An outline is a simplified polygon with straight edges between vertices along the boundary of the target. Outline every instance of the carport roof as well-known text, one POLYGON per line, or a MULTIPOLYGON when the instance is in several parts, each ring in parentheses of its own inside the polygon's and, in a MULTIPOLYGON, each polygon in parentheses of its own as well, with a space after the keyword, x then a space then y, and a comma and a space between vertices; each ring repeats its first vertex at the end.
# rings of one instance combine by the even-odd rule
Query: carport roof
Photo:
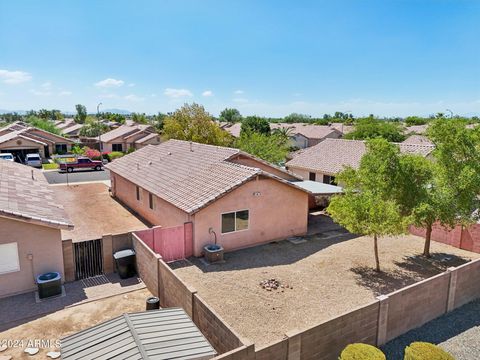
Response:
POLYGON ((308 191, 314 195, 330 195, 344 192, 342 188, 338 186, 327 184, 309 180, 303 181, 292 181, 295 185, 304 189, 308 191))
POLYGON ((56 201, 54 192, 50 188, 42 172, 41 171, 24 165, 9 161, 0 160, 0 217, 5 217, 37 224, 44 226, 67 229, 73 228, 73 225, 68 218, 62 206, 56 201))
POLYGON ((79 359, 85 360, 102 358, 119 359, 150 359, 155 360, 172 359, 207 359, 215 357, 216 352, 182 308, 169 308, 168 309, 154 310, 123 315, 62 339, 62 359, 74 360, 79 359))

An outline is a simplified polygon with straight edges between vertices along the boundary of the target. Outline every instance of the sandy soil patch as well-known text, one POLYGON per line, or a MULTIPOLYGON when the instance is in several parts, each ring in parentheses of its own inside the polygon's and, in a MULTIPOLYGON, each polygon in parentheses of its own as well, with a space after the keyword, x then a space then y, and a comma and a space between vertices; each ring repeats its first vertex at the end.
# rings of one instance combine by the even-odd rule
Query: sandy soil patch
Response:
POLYGON ((410 235, 394 238, 384 238, 379 241, 381 267, 385 270, 379 274, 374 271, 373 242, 371 238, 365 237, 353 238, 349 234, 327 238, 323 235, 309 237, 307 242, 295 245, 287 241, 278 242, 226 254, 226 263, 218 265, 206 265, 197 259, 172 264, 176 274, 194 288, 239 334, 261 346, 282 338, 287 331, 311 326, 374 300, 377 295, 385 294, 446 270, 450 266, 456 266, 480 255, 439 243, 432 242, 433 259, 427 260, 419 256, 423 248, 423 239, 410 235), (259 284, 266 279, 277 279, 284 287, 268 291, 259 284))

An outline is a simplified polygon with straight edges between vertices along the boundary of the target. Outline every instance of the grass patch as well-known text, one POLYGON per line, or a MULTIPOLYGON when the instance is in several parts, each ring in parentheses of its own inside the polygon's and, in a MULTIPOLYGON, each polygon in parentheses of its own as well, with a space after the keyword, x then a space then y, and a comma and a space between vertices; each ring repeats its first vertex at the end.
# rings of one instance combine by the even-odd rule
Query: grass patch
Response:
POLYGON ((42 164, 43 171, 44 170, 58 169, 59 168, 59 164, 55 163, 50 163, 48 164, 42 164))

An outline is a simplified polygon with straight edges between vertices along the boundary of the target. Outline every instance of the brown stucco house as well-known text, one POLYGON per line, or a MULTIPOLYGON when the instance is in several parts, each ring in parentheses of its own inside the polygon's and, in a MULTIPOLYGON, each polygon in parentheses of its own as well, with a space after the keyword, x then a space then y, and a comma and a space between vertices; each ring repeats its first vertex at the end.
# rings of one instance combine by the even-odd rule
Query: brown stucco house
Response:
POLYGON ((26 154, 31 153, 39 153, 42 158, 47 158, 54 154, 63 154, 69 152, 76 143, 74 140, 66 138, 32 126, 26 123, 18 121, 11 124, 0 129, 0 152, 7 152, 13 154, 17 161, 23 162, 26 154))
POLYGON ((35 289, 35 276, 43 273, 52 271, 61 273, 63 278, 64 271, 61 233, 61 229, 72 229, 73 227, 62 207, 56 202, 54 193, 49 187, 41 171, 13 162, 1 160, 0 165, 0 297, 31 291, 35 289))
POLYGON ((138 124, 132 123, 134 124, 128 124, 122 125, 100 136, 102 151, 108 152, 115 151, 125 152, 131 148, 138 149, 150 144, 151 145, 155 145, 160 143, 160 137, 152 125, 138 124))
POLYGON ((111 189, 114 196, 152 224, 164 227, 173 227, 192 222, 193 228, 193 254, 200 257, 204 245, 214 242, 215 234, 218 242, 227 251, 307 233, 308 205, 309 192, 294 184, 301 178, 275 166, 251 156, 237 149, 207 145, 176 140, 170 140, 156 146, 146 146, 107 165, 111 175, 111 189))
MULTIPOLYGON (((322 182, 328 184, 335 184, 335 176, 347 166, 355 168, 359 167, 362 156, 366 153, 367 149, 365 141, 357 140, 333 139, 326 139, 317 145, 297 152, 292 154, 292 159, 286 163, 286 168, 299 176, 312 181, 322 182)), ((421 155, 425 157, 429 157, 435 147, 430 144, 398 143, 399 148, 401 153, 408 153, 421 155)))

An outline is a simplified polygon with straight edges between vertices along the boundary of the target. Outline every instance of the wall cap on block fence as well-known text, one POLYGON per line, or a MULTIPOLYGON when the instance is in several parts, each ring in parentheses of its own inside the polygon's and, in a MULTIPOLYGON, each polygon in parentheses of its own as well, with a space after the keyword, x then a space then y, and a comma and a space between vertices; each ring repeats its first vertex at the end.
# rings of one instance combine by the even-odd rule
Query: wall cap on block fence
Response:
POLYGON ((301 336, 303 332, 297 329, 292 329, 285 334, 288 341, 287 360, 300 360, 301 358, 301 336))
POLYGON ((458 273, 457 268, 453 267, 449 267, 446 272, 450 274, 448 291, 448 295, 446 307, 446 312, 448 312, 452 311, 455 307, 455 297, 457 285, 457 277, 458 273))

